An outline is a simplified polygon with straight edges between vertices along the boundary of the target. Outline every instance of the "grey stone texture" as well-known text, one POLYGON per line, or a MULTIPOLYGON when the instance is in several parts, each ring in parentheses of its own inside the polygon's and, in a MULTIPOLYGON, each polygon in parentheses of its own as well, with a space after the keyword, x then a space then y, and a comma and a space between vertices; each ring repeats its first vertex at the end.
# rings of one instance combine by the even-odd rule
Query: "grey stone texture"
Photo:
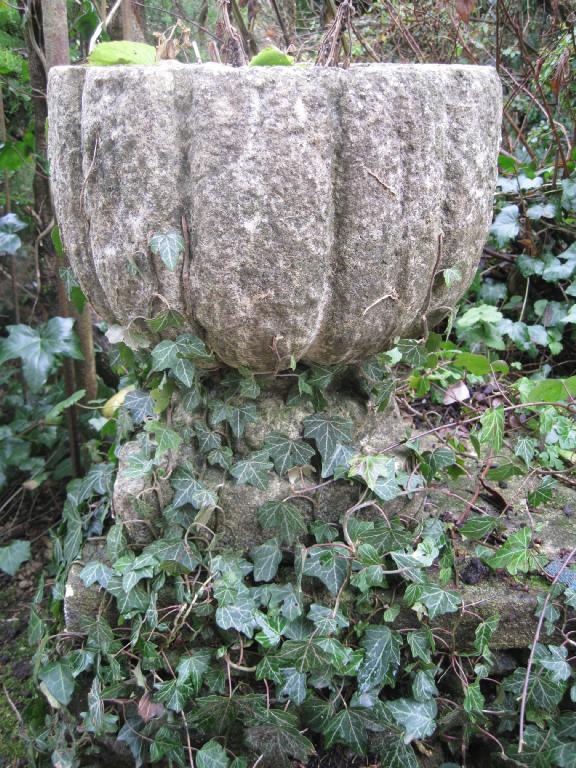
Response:
POLYGON ((156 66, 54 67, 49 77, 49 151, 54 201, 65 247, 81 284, 97 311, 109 322, 137 329, 165 308, 163 299, 186 316, 188 329, 205 339, 224 363, 264 371, 287 365, 291 357, 320 364, 353 363, 389 347, 396 336, 418 334, 425 315, 432 326, 461 296, 474 275, 490 222, 500 130, 501 86, 493 68, 471 66, 372 64, 343 69, 306 67, 232 68, 214 64, 188 65, 171 62, 156 66), (172 272, 148 248, 151 234, 182 228, 185 217, 191 247, 172 272), (463 279, 448 288, 440 272, 449 267, 458 268, 463 279))
MULTIPOLYGON (((247 550, 271 537, 273 532, 261 528, 257 515, 259 508, 267 501, 276 501, 300 495, 300 499, 289 499, 301 509, 309 523, 315 520, 339 524, 342 514, 359 499, 360 486, 344 479, 324 486, 321 476, 311 468, 291 480, 286 476, 281 477, 274 472, 268 473, 268 487, 264 490, 236 482, 229 474, 216 467, 206 466, 205 460, 198 454, 190 439, 185 439, 183 446, 170 459, 172 469, 187 460, 197 467, 199 479, 210 489, 218 493, 218 507, 210 521, 210 528, 217 534, 219 544, 225 548, 247 550)), ((157 538, 156 529, 162 510, 170 501, 173 495, 169 481, 156 474, 154 478, 132 478, 126 470, 128 457, 140 449, 135 439, 122 447, 113 492, 113 507, 115 519, 123 523, 131 546, 139 549, 157 538)), ((353 424, 353 444, 358 451, 373 454, 404 436, 404 425, 397 409, 391 406, 384 414, 375 412, 364 399, 340 392, 327 394, 329 412, 351 420, 353 424)), ((281 388, 272 388, 266 391, 258 402, 258 421, 246 424, 244 436, 232 440, 234 455, 239 458, 262 448, 266 435, 276 430, 293 438, 302 437, 302 421, 314 411, 311 405, 287 405, 281 388)), ((205 423, 201 416, 187 413, 177 400, 174 405, 172 426, 182 435, 191 435, 194 422, 205 423)), ((417 497, 413 499, 404 498, 384 504, 387 515, 403 514, 412 517, 423 502, 417 497)), ((364 512, 366 519, 380 514, 374 509, 364 512)), ((401 465, 405 459, 399 451, 396 458, 401 465)))

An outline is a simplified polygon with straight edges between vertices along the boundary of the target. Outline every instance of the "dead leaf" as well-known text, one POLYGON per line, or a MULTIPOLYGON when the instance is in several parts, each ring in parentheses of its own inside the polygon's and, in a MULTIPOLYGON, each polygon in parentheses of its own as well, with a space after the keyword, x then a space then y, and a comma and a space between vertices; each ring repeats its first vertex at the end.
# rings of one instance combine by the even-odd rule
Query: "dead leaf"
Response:
POLYGON ((165 710, 164 706, 160 703, 152 702, 149 692, 146 692, 139 701, 138 706, 138 712, 141 718, 146 722, 148 722, 153 719, 159 718, 164 714, 165 710))
POLYGON ((459 17, 463 22, 467 24, 469 22, 471 14, 474 9, 476 5, 476 0, 456 0, 456 10, 459 17))
POLYGON ((558 97, 563 86, 567 84, 568 82, 570 72, 569 57, 569 51, 567 48, 560 57, 555 68, 555 72, 550 84, 555 96, 558 97))
POLYGON ((447 405, 468 400, 470 397, 470 393, 468 388, 464 381, 459 381, 449 386, 445 393, 442 404, 447 405))

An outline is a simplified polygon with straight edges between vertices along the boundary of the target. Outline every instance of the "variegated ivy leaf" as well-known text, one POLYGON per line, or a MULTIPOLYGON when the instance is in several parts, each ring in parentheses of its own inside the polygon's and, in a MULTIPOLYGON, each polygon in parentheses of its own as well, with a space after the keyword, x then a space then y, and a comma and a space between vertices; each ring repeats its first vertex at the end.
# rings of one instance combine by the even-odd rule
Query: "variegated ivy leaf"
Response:
POLYGON ((237 438, 242 437, 246 423, 257 421, 257 412, 255 404, 247 404, 235 405, 217 400, 210 402, 210 420, 213 426, 216 426, 225 420, 230 426, 235 437, 237 438))
POLYGON ((454 267, 450 267, 443 270, 443 276, 445 284, 448 288, 450 288, 462 282, 462 273, 458 268, 454 267))
POLYGON ((290 438, 283 434, 278 432, 274 432, 267 435, 264 442, 264 449, 268 450, 269 454, 273 461, 276 472, 281 475, 286 473, 291 468, 308 464, 310 460, 315 454, 315 450, 308 444, 302 440, 290 438))
POLYGON ((205 744, 195 755, 195 760, 197 768, 229 768, 230 761, 224 749, 219 742, 215 740, 211 740, 205 744))
POLYGON ((331 609, 324 606, 313 603, 310 607, 308 615, 308 619, 314 623, 317 631, 320 635, 326 636, 339 633, 341 629, 343 629, 349 626, 349 621, 341 612, 336 609, 331 609))
POLYGON ((303 568, 303 575, 317 577, 333 595, 337 594, 347 576, 350 556, 348 549, 342 545, 335 544, 329 547, 323 546, 314 546, 307 550, 303 568))
POLYGON ((251 557, 254 564, 253 577, 256 582, 269 582, 273 580, 276 575, 279 565, 282 559, 282 554, 275 539, 271 539, 255 548, 251 551, 251 557))
POLYGON ((157 445, 155 457, 156 460, 170 450, 177 450, 182 443, 182 439, 178 433, 162 422, 158 421, 149 421, 143 426, 146 432, 154 434, 154 439, 157 445))
POLYGON ((478 439, 481 444, 487 444, 496 452, 502 448, 504 435, 504 426, 505 416, 503 406, 497 406, 499 407, 487 409, 483 414, 480 420, 482 428, 478 435, 478 439))
POLYGON ((193 685, 179 679, 179 677, 157 685, 156 700, 163 703, 169 709, 177 713, 182 711, 188 701, 195 693, 193 685))
POLYGON ((161 568, 170 573, 187 573, 195 570, 200 561, 191 545, 187 544, 182 539, 160 539, 151 543, 145 548, 144 553, 151 555, 158 560, 161 568))
POLYGON ((224 630, 234 629, 250 638, 253 636, 254 629, 258 628, 258 622, 256 616, 256 608, 251 598, 247 597, 239 597, 235 603, 218 607, 216 611, 216 624, 224 630))
POLYGON ((174 229, 164 233, 156 233, 150 239, 149 243, 152 253, 159 256, 170 271, 175 271, 179 263, 181 257, 184 251, 185 245, 184 239, 180 231, 174 229))
POLYGON ((193 387, 195 380, 196 369, 194 363, 188 359, 180 358, 172 369, 173 374, 176 378, 185 388, 189 389, 193 387))
POLYGON ((181 657, 176 669, 179 680, 188 683, 193 687, 195 695, 199 692, 204 676, 209 669, 212 654, 209 649, 198 649, 190 655, 181 657))
POLYGON ((38 676, 46 690, 55 701, 64 706, 68 705, 72 697, 74 691, 75 683, 70 664, 64 660, 50 662, 41 667, 38 676))
POLYGON ((398 484, 395 480, 396 468, 395 459, 388 456, 380 455, 356 455, 350 461, 349 477, 361 477, 371 490, 375 490, 377 480, 381 478, 393 477, 396 485, 398 484))
POLYGON ((262 527, 266 529, 271 529, 275 531, 281 543, 292 544, 301 536, 306 534, 307 528, 303 515, 296 505, 289 502, 277 501, 267 501, 258 509, 258 519, 262 527))
POLYGON ((187 504, 192 505, 196 510, 205 509, 213 509, 217 504, 217 494, 206 488, 201 482, 197 480, 192 469, 187 465, 182 465, 174 473, 171 480, 171 485, 175 492, 174 498, 172 500, 172 505, 177 509, 187 504))
POLYGON ((224 446, 215 449, 209 452, 206 458, 209 464, 213 466, 219 466, 228 472, 233 462, 233 452, 228 446, 224 446))
POLYGON ((154 402, 149 392, 141 390, 132 390, 125 395, 124 405, 128 410, 135 424, 140 424, 144 422, 148 419, 154 417, 154 402))
POLYGON ((200 452, 206 454, 213 450, 220 448, 222 440, 221 435, 216 432, 209 429, 202 423, 196 423, 194 426, 194 431, 197 439, 200 452))
POLYGON ((323 729, 325 741, 325 746, 328 748, 338 743, 343 744, 349 747, 355 752, 359 754, 364 754, 368 743, 368 738, 365 713, 351 708, 345 708, 329 719, 323 729))
POLYGON ((427 608, 428 614, 431 619, 435 618, 440 615, 457 611, 461 603, 461 596, 455 590, 447 590, 435 584, 410 584, 407 588, 404 597, 405 601, 411 606, 418 602, 423 604, 427 608))
POLYGON ((88 587, 96 583, 105 588, 107 587, 109 579, 112 577, 113 573, 110 567, 99 561, 90 561, 84 566, 79 575, 85 586, 88 587))
POLYGON ((321 455, 324 461, 328 461, 334 453, 339 443, 346 443, 350 441, 352 437, 353 424, 351 420, 325 413, 316 413, 304 419, 304 436, 314 440, 321 455))
POLYGON ((268 472, 273 469, 273 465, 268 459, 268 451, 258 451, 253 453, 244 459, 239 461, 231 467, 230 473, 236 480, 238 484, 246 484, 251 485, 261 490, 266 490, 269 480, 268 472))
POLYGON ((361 693, 388 685, 394 685, 396 675, 400 662, 400 652, 402 645, 402 638, 400 634, 386 626, 369 626, 366 630, 361 645, 366 650, 364 661, 358 672, 358 685, 361 693))
POLYGON ((9 575, 14 576, 19 567, 25 562, 31 558, 30 542, 22 540, 14 540, 9 545, 0 548, 0 570, 9 575))
POLYGON ((437 706, 435 701, 431 700, 424 702, 418 702, 412 699, 404 698, 387 701, 385 705, 387 710, 394 719, 404 730, 404 743, 407 744, 417 739, 423 739, 433 734, 436 728, 436 724, 437 706))
POLYGON ((305 640, 286 640, 274 657, 276 659, 284 664, 289 664, 302 673, 313 671, 325 671, 332 661, 332 654, 325 648, 320 639, 309 638, 305 640))
POLYGON ((288 668, 281 670, 284 677, 284 684, 278 694, 281 701, 289 699, 297 706, 301 705, 304 701, 307 695, 306 680, 306 674, 299 672, 294 668, 288 668))
POLYGON ((154 333, 159 333, 170 328, 176 328, 181 327, 184 321, 183 315, 178 311, 170 309, 166 309, 154 317, 146 320, 148 326, 154 333))

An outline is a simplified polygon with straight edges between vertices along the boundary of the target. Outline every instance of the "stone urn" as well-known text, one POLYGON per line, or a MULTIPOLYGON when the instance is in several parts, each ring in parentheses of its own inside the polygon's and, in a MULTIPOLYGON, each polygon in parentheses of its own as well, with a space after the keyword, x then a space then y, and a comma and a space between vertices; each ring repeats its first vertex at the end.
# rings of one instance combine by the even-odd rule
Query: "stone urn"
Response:
POLYGON ((49 151, 55 208, 67 254, 82 287, 99 314, 108 322, 137 331, 168 305, 184 316, 186 329, 203 338, 224 364, 265 372, 287 366, 292 359, 324 365, 359 362, 391 346, 395 337, 419 335, 446 314, 466 290, 475 272, 490 222, 500 130, 501 87, 494 69, 474 66, 370 64, 343 69, 306 67, 231 68, 216 64, 187 65, 171 62, 155 66, 55 67, 49 77, 49 151), (168 267, 151 245, 155 236, 175 236, 181 244, 168 267))
MULTIPOLYGON (((272 374, 299 361, 325 366, 359 363, 392 346, 396 337, 418 337, 452 309, 474 276, 491 219, 501 116, 501 86, 493 68, 434 65, 353 65, 349 69, 284 67, 234 69, 218 65, 184 65, 172 62, 155 66, 55 67, 49 77, 49 151, 54 202, 64 245, 80 284, 99 314, 108 322, 139 333, 149 333, 147 321, 169 307, 183 318, 178 333, 191 332, 206 342, 222 364, 272 374), (158 249, 159 238, 174 248, 158 249)), ((298 480, 282 472, 268 472, 262 487, 232 481, 231 472, 205 465, 195 433, 206 428, 204 412, 190 412, 174 394, 170 425, 184 437, 178 456, 171 456, 171 466, 200 466, 202 484, 219 496, 210 526, 223 546, 243 551, 271 537, 259 522, 258 511, 266 501, 278 501, 298 495, 307 522, 339 523, 344 512, 359 501, 359 486, 344 479, 325 484, 326 468, 315 459, 298 480)), ((140 449, 137 437, 122 448, 113 493, 114 517, 122 522, 131 547, 138 550, 154 541, 163 509, 174 496, 171 480, 134 479, 129 458, 140 449)), ((265 454, 270 434, 293 440, 311 439, 308 425, 316 405, 290 400, 288 376, 271 381, 263 375, 256 422, 247 424, 244 433, 227 435, 234 458, 265 454)), ((363 454, 382 454, 406 436, 406 428, 394 406, 380 414, 352 375, 327 391, 324 408, 349 428, 351 448, 363 454)), ((82 589, 76 563, 70 571, 64 606, 68 629, 78 630, 82 613, 93 614, 98 588, 82 589)), ((416 514, 422 499, 403 497, 385 502, 388 514, 416 514)), ((208 374, 206 386, 212 399, 227 399, 216 372, 208 374)))

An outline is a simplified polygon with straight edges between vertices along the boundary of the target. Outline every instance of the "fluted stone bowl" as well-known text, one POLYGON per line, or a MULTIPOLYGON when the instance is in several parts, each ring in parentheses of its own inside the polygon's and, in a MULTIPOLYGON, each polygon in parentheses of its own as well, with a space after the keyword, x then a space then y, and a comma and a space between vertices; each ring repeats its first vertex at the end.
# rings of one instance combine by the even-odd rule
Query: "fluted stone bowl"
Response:
POLYGON ((444 315, 462 295, 474 275, 490 221, 501 120, 501 86, 493 68, 469 66, 375 64, 353 65, 348 70, 293 66, 232 69, 224 66, 168 63, 155 66, 58 67, 51 70, 49 84, 49 151, 54 202, 64 244, 79 281, 97 311, 109 322, 137 329, 168 306, 184 315, 187 329, 204 338, 224 363, 263 371, 294 358, 321 364, 361 361, 391 345, 395 337, 415 334, 444 315), (149 246, 152 236, 177 231, 186 237, 186 247, 171 270, 149 246))

